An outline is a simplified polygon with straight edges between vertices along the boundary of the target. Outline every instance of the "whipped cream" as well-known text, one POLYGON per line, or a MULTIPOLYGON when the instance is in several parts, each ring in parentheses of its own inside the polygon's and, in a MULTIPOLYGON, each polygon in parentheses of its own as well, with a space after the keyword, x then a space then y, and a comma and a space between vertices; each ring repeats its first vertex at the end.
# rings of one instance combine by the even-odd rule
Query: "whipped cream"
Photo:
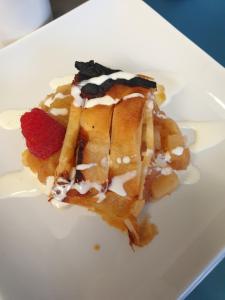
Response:
POLYGON ((127 194, 127 193, 124 188, 124 184, 128 181, 132 179, 137 175, 137 171, 135 170, 124 173, 124 174, 121 175, 115 176, 112 179, 111 183, 108 188, 108 190, 112 191, 121 196, 126 196, 127 194))

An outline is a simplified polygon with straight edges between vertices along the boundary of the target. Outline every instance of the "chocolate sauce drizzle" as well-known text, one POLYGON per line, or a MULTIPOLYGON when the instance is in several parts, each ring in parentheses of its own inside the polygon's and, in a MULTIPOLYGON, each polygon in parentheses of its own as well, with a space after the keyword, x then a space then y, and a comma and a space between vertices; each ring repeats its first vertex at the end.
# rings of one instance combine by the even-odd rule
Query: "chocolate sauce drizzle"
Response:
MULTIPOLYGON (((89 138, 88 139, 88 134, 86 132, 83 128, 80 128, 79 137, 77 147, 77 160, 76 164, 82 164, 83 162, 84 149, 85 149, 87 143, 89 138)), ((83 180, 85 180, 84 176, 81 170, 76 170, 75 182, 77 182, 77 183, 83 180)))
MULTIPOLYGON (((110 88, 115 84, 119 84, 131 87, 155 88, 156 88, 156 82, 137 76, 129 80, 125 79, 115 79, 117 80, 109 79, 107 80, 100 85, 92 84, 93 83, 88 83, 81 88, 81 97, 89 99, 99 97, 103 97, 110 88)), ((114 70, 101 65, 101 64, 96 63, 92 60, 88 62, 81 62, 75 61, 75 67, 80 71, 75 76, 73 83, 76 84, 84 80, 87 80, 91 78, 96 77, 103 75, 107 75, 121 71, 119 70, 114 70)))

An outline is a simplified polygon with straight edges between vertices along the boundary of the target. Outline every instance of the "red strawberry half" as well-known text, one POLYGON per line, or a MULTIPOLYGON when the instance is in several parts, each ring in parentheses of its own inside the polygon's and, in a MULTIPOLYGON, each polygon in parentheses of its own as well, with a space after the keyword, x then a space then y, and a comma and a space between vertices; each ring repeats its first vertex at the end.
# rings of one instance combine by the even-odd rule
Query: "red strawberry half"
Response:
POLYGON ((52 118, 44 111, 38 108, 34 108, 30 112, 26 112, 20 119, 21 123, 22 133, 26 140, 26 144, 30 152, 37 157, 42 159, 46 159, 59 150, 62 146, 65 134, 65 130, 64 126, 52 118))

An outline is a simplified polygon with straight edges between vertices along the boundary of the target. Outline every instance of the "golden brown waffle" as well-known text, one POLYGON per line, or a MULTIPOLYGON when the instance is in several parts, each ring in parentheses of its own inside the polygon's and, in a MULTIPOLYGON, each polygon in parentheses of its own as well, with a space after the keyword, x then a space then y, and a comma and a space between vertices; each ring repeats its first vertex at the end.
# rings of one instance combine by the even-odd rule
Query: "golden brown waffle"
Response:
POLYGON ((40 181, 44 183, 48 176, 55 175, 55 183, 51 197, 55 197, 58 188, 64 188, 65 195, 59 200, 72 204, 82 205, 101 215, 105 221, 123 231, 127 231, 131 244, 142 246, 148 243, 157 233, 156 227, 145 219, 140 222, 136 221, 146 202, 150 200, 158 199, 173 192, 177 187, 179 183, 175 170, 185 169, 189 163, 190 155, 180 130, 175 122, 158 109, 157 101, 160 105, 165 100, 164 86, 158 86, 158 92, 151 88, 126 86, 120 83, 114 85, 104 94, 115 100, 115 104, 109 105, 100 104, 86 109, 85 102, 77 106, 71 92, 71 85, 58 87, 55 93, 47 96, 55 100, 51 103, 46 105, 46 98, 39 106, 50 114, 52 108, 64 108, 68 110, 68 115, 52 116, 66 127, 66 133, 61 151, 56 153, 46 160, 42 160, 35 157, 27 150, 23 153, 23 161, 25 165, 30 167, 33 172, 37 173, 40 181), (174 148, 183 152, 178 155, 173 153, 174 148), (160 157, 168 158, 160 162, 160 157), (65 97, 62 100, 62 93, 65 97))

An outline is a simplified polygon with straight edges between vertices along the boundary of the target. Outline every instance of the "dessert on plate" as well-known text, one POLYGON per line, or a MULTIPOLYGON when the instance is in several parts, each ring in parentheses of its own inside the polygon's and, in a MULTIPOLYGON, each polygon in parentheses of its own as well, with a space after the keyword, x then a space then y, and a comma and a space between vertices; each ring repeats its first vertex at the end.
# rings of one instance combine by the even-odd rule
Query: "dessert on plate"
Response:
POLYGON ((144 217, 141 221, 140 214, 146 203, 163 197, 173 192, 179 185, 178 177, 176 172, 187 168, 190 158, 190 154, 178 125, 158 108, 165 99, 164 88, 148 76, 131 74, 105 67, 93 61, 74 63, 78 71, 71 83, 59 87, 42 101, 39 106, 24 114, 21 118, 21 124, 22 132, 26 140, 27 149, 23 153, 23 164, 37 174, 39 181, 45 184, 50 176, 54 176, 54 182, 49 197, 49 201, 79 205, 84 206, 100 215, 109 224, 123 231, 128 233, 130 244, 140 246, 147 244, 157 233, 157 228, 144 217))

